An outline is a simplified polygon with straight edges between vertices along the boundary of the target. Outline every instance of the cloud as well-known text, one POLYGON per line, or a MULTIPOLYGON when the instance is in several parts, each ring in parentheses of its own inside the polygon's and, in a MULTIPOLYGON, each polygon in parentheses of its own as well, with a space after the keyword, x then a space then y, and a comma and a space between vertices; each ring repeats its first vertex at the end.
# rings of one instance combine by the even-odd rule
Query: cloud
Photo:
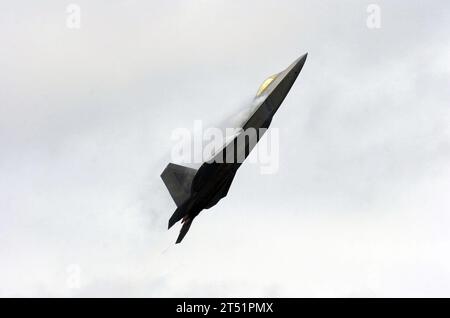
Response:
POLYGON ((139 3, 135 1, 79 3, 82 10, 82 28, 78 31, 65 28, 65 7, 53 1, 20 7, 2 3, 0 36, 2 40, 0 108, 0 193, 0 221, 1 296, 448 296, 450 289, 448 246, 450 167, 448 84, 450 79, 447 38, 449 6, 446 1, 435 1, 424 10, 422 1, 378 1, 382 11, 382 28, 370 31, 366 26, 366 4, 357 1, 337 2, 289 1, 208 2, 192 1, 139 3), (280 129, 280 167, 276 175, 263 176, 256 165, 243 164, 225 201, 198 217, 182 246, 173 246, 178 229, 166 230, 167 219, 176 208, 158 176, 170 159, 172 129, 191 126, 196 118, 213 125, 243 105, 267 76, 279 71, 305 51, 310 52, 305 68, 271 124, 280 129), (67 283, 71 263, 80 267, 80 289, 71 289, 67 283))

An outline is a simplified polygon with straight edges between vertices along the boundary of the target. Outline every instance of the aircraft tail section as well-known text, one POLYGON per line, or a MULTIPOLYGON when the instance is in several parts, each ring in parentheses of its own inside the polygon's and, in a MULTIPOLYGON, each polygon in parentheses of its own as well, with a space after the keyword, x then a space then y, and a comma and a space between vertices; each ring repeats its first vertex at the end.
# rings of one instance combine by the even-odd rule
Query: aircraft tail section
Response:
POLYGON ((198 170, 171 163, 169 163, 162 173, 161 177, 167 188, 171 196, 175 202, 178 207, 182 205, 189 197, 191 193, 191 189, 192 181, 198 170))
POLYGON ((185 220, 183 220, 183 225, 181 229, 178 237, 176 243, 177 244, 181 242, 187 233, 191 225, 193 220, 189 218, 185 220))
POLYGON ((179 206, 175 211, 169 220, 168 227, 169 229, 176 223, 186 216, 188 212, 187 206, 187 202, 185 202, 185 203, 179 206))
POLYGON ((176 243, 180 243, 188 231, 191 225, 193 219, 189 215, 188 217, 189 205, 189 201, 187 201, 179 207, 176 210, 172 216, 169 221, 168 227, 169 229, 176 223, 181 220, 183 225, 181 229, 178 237, 176 243))

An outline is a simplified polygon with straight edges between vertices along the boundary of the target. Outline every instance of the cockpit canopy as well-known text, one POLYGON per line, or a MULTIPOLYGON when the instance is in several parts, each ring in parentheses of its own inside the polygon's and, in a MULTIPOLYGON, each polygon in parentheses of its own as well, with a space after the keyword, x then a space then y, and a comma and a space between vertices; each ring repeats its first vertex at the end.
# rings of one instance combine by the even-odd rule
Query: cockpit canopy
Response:
POLYGON ((275 74, 266 79, 261 85, 258 90, 256 96, 257 97, 261 96, 267 89, 270 85, 276 78, 278 75, 279 74, 275 74))

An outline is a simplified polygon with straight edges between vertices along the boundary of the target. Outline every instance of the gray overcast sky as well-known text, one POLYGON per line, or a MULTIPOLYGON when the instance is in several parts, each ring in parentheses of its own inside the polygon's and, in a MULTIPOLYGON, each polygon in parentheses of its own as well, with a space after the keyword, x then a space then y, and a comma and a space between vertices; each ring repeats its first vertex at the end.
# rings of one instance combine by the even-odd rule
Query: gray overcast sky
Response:
POLYGON ((448 1, 194 1, 76 1, 81 9, 81 29, 66 28, 68 1, 20 1, 0 3, 0 176, 0 296, 450 296, 450 108, 450 66, 449 55, 450 5, 448 1), (176 208, 158 175, 170 160, 171 132, 178 127, 191 128, 196 118, 212 125, 248 103, 265 77, 277 73, 306 51, 309 55, 303 71, 271 124, 280 129, 279 173, 261 176, 258 165, 247 163, 240 169, 226 200, 197 218, 182 245, 173 246, 179 228, 166 231, 167 220, 176 208), (381 29, 369 29, 366 24, 368 4, 375 3, 381 8, 381 29), (79 277, 79 287, 72 282, 79 277))

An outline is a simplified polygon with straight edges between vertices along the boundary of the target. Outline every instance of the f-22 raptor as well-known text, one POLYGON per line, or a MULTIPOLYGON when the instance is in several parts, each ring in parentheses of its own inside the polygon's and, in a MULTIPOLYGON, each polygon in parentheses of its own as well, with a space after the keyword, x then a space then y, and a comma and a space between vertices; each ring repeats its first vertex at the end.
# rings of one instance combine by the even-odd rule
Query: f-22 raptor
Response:
POLYGON ((198 170, 170 163, 160 175, 177 206, 177 208, 171 217, 168 226, 169 230, 176 223, 181 220, 183 224, 176 243, 180 243, 188 231, 195 217, 203 210, 215 206, 222 198, 226 196, 238 169, 269 126, 273 117, 287 95, 302 69, 308 54, 304 54, 283 71, 270 77, 263 82, 256 95, 258 102, 254 112, 243 125, 240 133, 210 160, 204 162, 198 170))

